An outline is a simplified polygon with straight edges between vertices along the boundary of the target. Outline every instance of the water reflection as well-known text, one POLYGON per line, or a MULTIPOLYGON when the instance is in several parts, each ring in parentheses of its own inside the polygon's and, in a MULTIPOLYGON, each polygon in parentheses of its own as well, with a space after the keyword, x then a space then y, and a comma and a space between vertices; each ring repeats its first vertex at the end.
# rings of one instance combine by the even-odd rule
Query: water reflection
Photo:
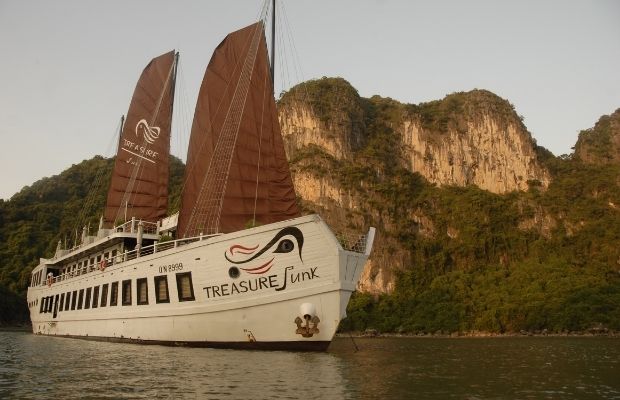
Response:
POLYGON ((89 398, 120 398, 207 399, 228 398, 251 399, 293 399, 322 397, 328 399, 354 398, 345 390, 349 386, 343 379, 343 360, 334 354, 248 351, 135 345, 86 341, 36 336, 24 333, 0 333, 0 339, 4 351, 0 359, 0 398, 64 398, 68 399, 89 398))
POLYGON ((0 332, 0 398, 36 399, 49 398, 80 399, 84 398, 233 399, 461 399, 513 399, 544 398, 559 399, 620 398, 620 339, 600 338, 387 339, 355 339, 361 350, 356 352, 350 338, 340 338, 333 342, 328 353, 300 353, 181 348, 108 343, 35 336, 25 332, 0 332))
POLYGON ((343 379, 356 388, 363 398, 418 399, 542 399, 620 399, 620 338, 611 338, 519 337, 515 338, 461 338, 455 339, 421 338, 357 339, 361 352, 341 351, 342 340, 330 348, 333 354, 339 355, 353 368, 345 368, 343 379))

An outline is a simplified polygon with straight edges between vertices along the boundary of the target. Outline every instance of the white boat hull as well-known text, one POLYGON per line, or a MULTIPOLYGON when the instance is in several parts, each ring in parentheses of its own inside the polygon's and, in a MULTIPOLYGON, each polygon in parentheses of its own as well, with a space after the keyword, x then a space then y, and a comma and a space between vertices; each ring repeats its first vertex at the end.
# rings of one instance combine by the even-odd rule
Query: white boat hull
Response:
POLYGON ((364 252, 344 250, 332 232, 318 216, 312 215, 233 233, 213 237, 113 265, 102 271, 96 271, 48 285, 30 287, 28 293, 33 330, 35 334, 142 343, 240 348, 310 350, 325 350, 332 340, 341 319, 346 316, 346 306, 363 270, 372 242, 372 234, 364 244, 364 252), (122 305, 120 292, 117 306, 100 306, 65 311, 59 304, 57 296, 91 287, 100 287, 127 280, 132 282, 131 305, 122 305), (195 300, 179 301, 176 274, 190 272, 195 300), (169 303, 156 303, 154 277, 166 275, 169 292, 169 303), (137 304, 136 280, 145 278, 148 283, 148 304, 137 304), (50 312, 40 312, 41 298, 50 297, 55 300, 50 312), (231 268, 235 268, 239 276, 230 275, 231 268))

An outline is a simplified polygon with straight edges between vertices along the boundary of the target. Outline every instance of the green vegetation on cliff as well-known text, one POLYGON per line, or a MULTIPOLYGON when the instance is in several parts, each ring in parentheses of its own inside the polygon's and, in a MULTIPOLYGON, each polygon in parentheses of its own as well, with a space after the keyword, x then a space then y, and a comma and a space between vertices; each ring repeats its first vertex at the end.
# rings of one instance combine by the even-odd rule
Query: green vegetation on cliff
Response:
POLYGON ((593 128, 584 130, 580 132, 578 140, 575 146, 575 156, 584 162, 597 164, 616 163, 620 163, 620 109, 617 109, 613 114, 602 116, 597 122, 593 128))
MULTIPOLYGON (((7 201, 0 200, 0 325, 4 322, 23 322, 29 320, 25 299, 25 292, 29 283, 31 269, 37 265, 40 257, 49 257, 53 255, 58 241, 66 241, 69 246, 77 235, 81 235, 82 226, 89 225, 92 233, 97 227, 105 202, 113 160, 98 156, 72 166, 57 176, 42 179, 23 189, 7 201)), ((171 199, 177 199, 184 168, 181 161, 173 157, 170 165, 171 199)))
MULTIPOLYGON (((522 124, 512 105, 489 92, 477 90, 447 96, 444 100, 418 105, 406 105, 376 96, 369 99, 350 97, 363 107, 366 116, 363 146, 347 159, 336 159, 317 146, 309 146, 297 152, 291 161, 294 171, 313 175, 349 193, 358 207, 345 212, 331 206, 304 202, 305 209, 319 211, 338 230, 360 231, 372 224, 380 230, 372 258, 393 267, 397 274, 395 290, 387 295, 356 294, 349 306, 349 317, 340 325, 343 330, 363 330, 371 328, 389 332, 449 332, 479 331, 502 332, 549 330, 554 332, 584 330, 596 327, 620 329, 620 165, 587 165, 570 158, 557 158, 541 147, 535 150, 553 176, 549 189, 542 191, 538 182, 530 182, 530 191, 498 195, 474 187, 435 187, 418 174, 400 167, 401 151, 395 127, 403 116, 420 118, 425 126, 439 136, 448 129, 459 129, 466 115, 471 119, 486 112, 498 116, 501 121, 522 124)), ((335 93, 343 83, 337 82, 335 93)), ((321 119, 331 120, 328 114, 321 119)))

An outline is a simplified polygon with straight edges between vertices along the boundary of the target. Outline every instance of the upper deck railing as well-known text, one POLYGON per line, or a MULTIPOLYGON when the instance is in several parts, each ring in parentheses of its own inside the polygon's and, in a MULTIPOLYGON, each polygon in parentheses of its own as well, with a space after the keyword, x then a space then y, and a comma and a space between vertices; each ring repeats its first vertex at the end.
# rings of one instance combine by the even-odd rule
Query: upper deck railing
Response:
POLYGON ((102 259, 96 263, 85 265, 73 271, 69 271, 49 279, 42 283, 42 285, 48 284, 49 285, 60 282, 96 271, 102 271, 112 266, 121 264, 125 262, 137 259, 137 258, 153 254, 182 246, 199 241, 206 240, 221 234, 214 234, 212 235, 204 235, 190 238, 186 238, 156 243, 152 245, 143 247, 122 253, 106 258, 102 259))
MULTIPOLYGON (((142 224, 143 233, 148 234, 157 234, 159 226, 158 223, 143 221, 132 218, 132 220, 128 221, 107 231, 113 233, 136 233, 137 235, 139 225, 142 224)), ((81 248, 94 243, 94 241, 84 241, 69 249, 62 250, 62 253, 57 253, 49 260, 53 261, 65 255, 80 249, 81 248)))

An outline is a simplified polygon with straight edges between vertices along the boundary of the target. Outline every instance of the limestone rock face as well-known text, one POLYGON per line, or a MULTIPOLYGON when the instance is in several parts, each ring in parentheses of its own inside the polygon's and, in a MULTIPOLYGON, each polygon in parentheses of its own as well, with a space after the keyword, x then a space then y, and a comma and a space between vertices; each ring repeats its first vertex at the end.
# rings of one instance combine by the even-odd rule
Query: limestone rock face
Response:
POLYGON ((594 127, 580 132, 575 148, 575 157, 586 163, 595 164, 620 164, 620 109, 617 109, 613 114, 607 115, 601 117, 594 127))
MULTIPOLYGON (((379 230, 371 258, 365 267, 358 289, 375 294, 390 292, 394 289, 396 272, 411 266, 411 254, 398 239, 403 230, 424 239, 446 234, 451 240, 459 240, 459 230, 449 226, 440 230, 429 213, 419 208, 405 211, 405 218, 395 218, 389 210, 392 205, 379 203, 364 187, 364 176, 348 177, 348 187, 330 171, 330 165, 364 166, 366 157, 376 157, 381 152, 381 159, 395 171, 400 168, 420 175, 433 184, 456 186, 476 185, 482 189, 499 194, 514 191, 527 191, 532 184, 544 190, 550 183, 550 174, 538 161, 534 141, 510 103, 489 92, 480 90, 449 95, 443 100, 417 105, 408 105, 375 96, 369 99, 362 98, 346 81, 336 78, 325 78, 303 84, 303 88, 291 89, 279 102, 279 119, 288 157, 292 164, 293 180, 304 211, 320 213, 338 235, 348 230, 363 234, 359 227, 376 226, 379 230)), ((525 222, 522 229, 529 229, 538 224, 538 220, 525 222)), ((385 172, 372 166, 379 180, 385 172)))
MULTIPOLYGON (((313 91, 313 95, 308 94, 307 90, 299 90, 281 100, 279 106, 279 120, 289 159, 300 149, 306 146, 313 145, 321 147, 327 153, 337 159, 353 157, 353 152, 363 144, 363 137, 366 130, 361 100, 357 92, 344 79, 326 78, 317 82, 319 87, 313 91)), ((311 85, 318 81, 312 81, 306 84, 311 85)))
MULTIPOLYGON (((399 115, 389 117, 387 129, 392 129, 397 139, 394 157, 399 159, 405 168, 422 175, 429 181, 438 185, 454 185, 459 186, 474 185, 494 193, 504 193, 512 191, 528 191, 528 180, 546 188, 550 182, 550 176, 547 170, 538 163, 533 140, 512 109, 497 109, 496 102, 503 106, 506 101, 488 92, 478 90, 458 95, 459 108, 449 113, 435 105, 433 110, 444 125, 425 123, 427 110, 422 106, 412 110, 390 99, 390 110, 386 111, 376 106, 372 116, 364 113, 364 102, 371 103, 375 98, 368 100, 359 98, 356 93, 338 93, 337 107, 327 116, 309 102, 296 99, 283 102, 279 109, 279 118, 289 158, 293 158, 303 148, 310 145, 318 146, 336 159, 351 159, 355 157, 355 150, 360 148, 372 133, 368 131, 367 120, 381 118, 377 111, 399 115)), ((450 104, 456 95, 450 95, 443 102, 450 104)))
POLYGON ((467 121, 465 132, 450 130, 444 135, 433 135, 424 129, 416 119, 405 120, 400 128, 405 157, 407 161, 407 168, 414 172, 418 172, 431 182, 441 185, 454 185, 459 186, 474 185, 494 193, 504 193, 516 190, 525 191, 529 189, 528 181, 538 181, 543 187, 547 187, 550 181, 549 173, 538 163, 531 139, 528 133, 515 124, 500 125, 494 116, 487 112, 478 120, 467 121))

